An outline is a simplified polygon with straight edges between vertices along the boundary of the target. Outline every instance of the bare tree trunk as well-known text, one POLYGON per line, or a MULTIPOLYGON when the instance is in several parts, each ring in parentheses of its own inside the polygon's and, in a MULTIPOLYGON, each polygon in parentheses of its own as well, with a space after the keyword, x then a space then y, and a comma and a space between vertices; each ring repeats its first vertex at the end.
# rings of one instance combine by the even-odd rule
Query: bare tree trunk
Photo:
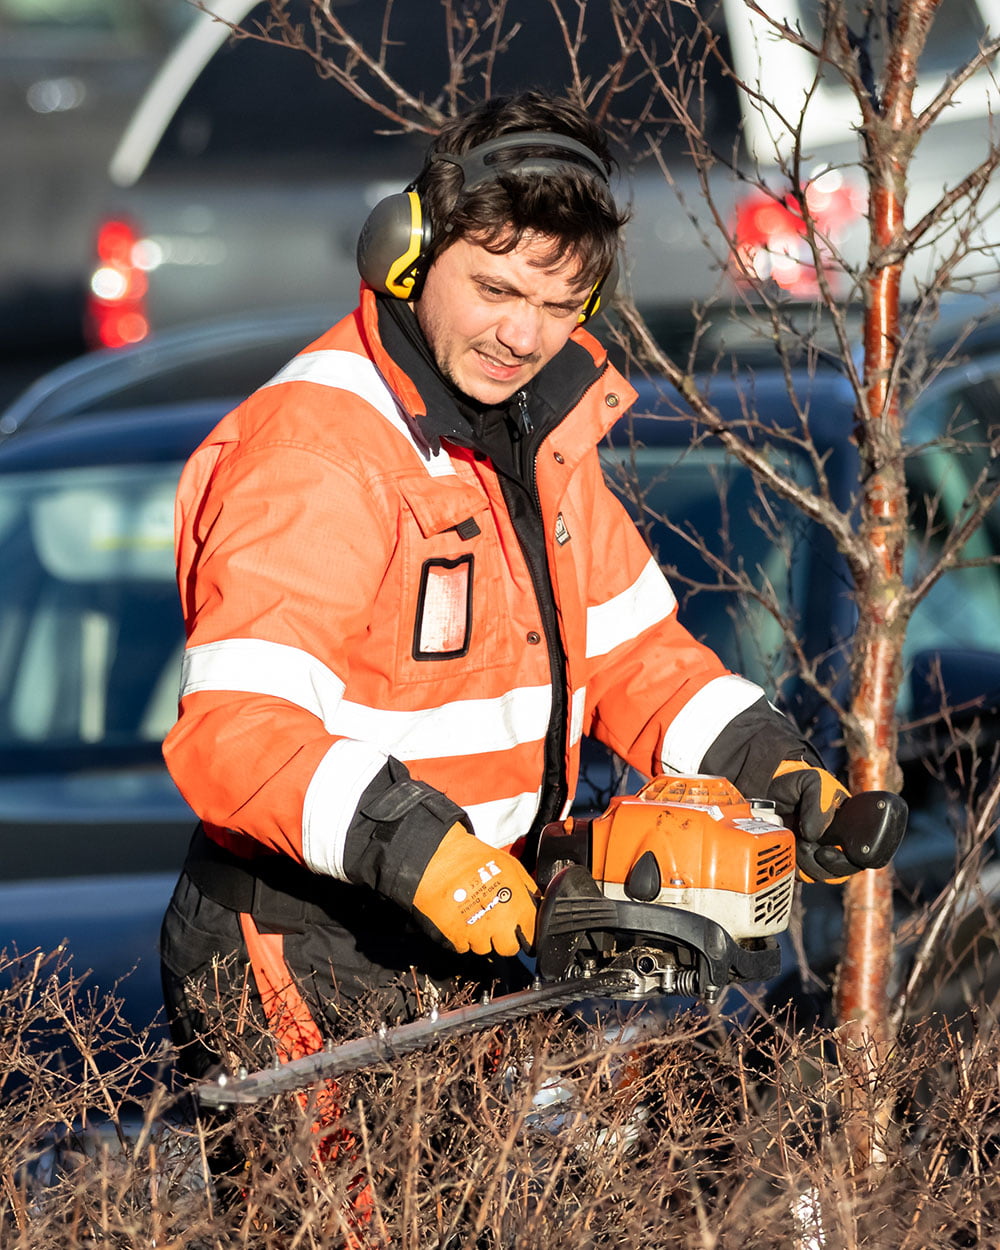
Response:
MULTIPOLYGON (((917 136, 912 105, 918 59, 940 0, 913 0, 899 7, 897 26, 891 31, 882 100, 868 96, 864 125, 870 193, 870 277, 864 321, 864 388, 856 427, 862 464, 860 541, 855 550, 859 616, 853 659, 853 697, 847 727, 851 789, 898 789, 896 702, 902 679, 902 649, 909 612, 902 571, 908 524, 903 449, 903 423, 896 366, 900 339, 900 284, 905 254, 906 174, 917 136)), ((844 948, 838 979, 836 1002, 844 1053, 861 1089, 871 1090, 871 1075, 890 1041, 888 990, 893 952, 891 868, 856 875, 846 887, 844 948)), ((863 1132, 854 1136, 857 1162, 877 1164, 884 1159, 888 1106, 870 1106, 863 1132)))
MULTIPOLYGON (((901 655, 906 623, 900 609, 903 602, 903 559, 907 530, 906 491, 902 460, 902 420, 897 389, 892 378, 899 333, 899 263, 881 267, 872 281, 871 296, 865 319, 865 412, 860 416, 858 434, 864 468, 858 597, 859 617, 854 653, 854 686, 848 728, 851 790, 897 789, 895 704, 901 681, 901 655)), ((846 892, 845 946, 838 986, 838 1017, 844 1022, 855 1020, 878 1032, 887 1015, 887 981, 892 951, 890 868, 858 875, 849 882, 846 892)), ((899 233, 904 203, 898 186, 878 185, 871 199, 871 226, 874 246, 890 251, 899 233)))

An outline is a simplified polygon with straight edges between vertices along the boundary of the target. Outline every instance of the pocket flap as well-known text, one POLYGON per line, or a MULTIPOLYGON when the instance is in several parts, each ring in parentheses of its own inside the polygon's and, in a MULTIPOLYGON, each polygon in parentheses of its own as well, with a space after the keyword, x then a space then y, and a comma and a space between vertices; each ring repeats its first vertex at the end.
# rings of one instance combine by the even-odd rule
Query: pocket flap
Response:
MULTIPOLYGON (((399 483, 399 490, 415 518, 423 536, 427 538, 455 529, 472 520, 487 510, 488 502, 484 493, 474 485, 461 481, 458 477, 443 479, 439 477, 434 479, 404 480, 399 483)), ((470 537, 481 530, 482 526, 477 524, 475 528, 470 527, 470 537)))

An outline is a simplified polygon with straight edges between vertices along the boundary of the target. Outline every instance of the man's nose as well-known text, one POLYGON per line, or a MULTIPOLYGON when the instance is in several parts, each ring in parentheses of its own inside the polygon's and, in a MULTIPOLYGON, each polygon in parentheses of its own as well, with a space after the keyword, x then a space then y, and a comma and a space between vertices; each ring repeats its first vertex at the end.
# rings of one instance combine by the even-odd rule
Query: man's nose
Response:
POLYGON ((531 356, 538 350, 543 310, 535 307, 526 300, 518 300, 504 315, 497 328, 497 340, 510 351, 519 357, 531 356))

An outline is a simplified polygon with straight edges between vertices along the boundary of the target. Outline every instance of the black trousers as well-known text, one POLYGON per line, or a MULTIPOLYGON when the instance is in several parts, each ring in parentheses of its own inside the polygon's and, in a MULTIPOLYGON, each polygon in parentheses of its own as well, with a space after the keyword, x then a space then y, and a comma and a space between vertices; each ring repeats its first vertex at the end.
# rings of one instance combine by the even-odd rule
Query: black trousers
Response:
MULTIPOLYGON (((411 1017, 432 1007, 436 995, 466 987, 504 992, 527 985, 530 976, 518 960, 460 956, 425 935, 403 909, 365 888, 308 875, 311 899, 295 898, 269 883, 257 884, 251 900, 252 911, 242 913, 211 894, 227 894, 224 855, 221 870, 207 875, 199 868, 197 833, 188 862, 178 881, 162 924, 160 949, 163 989, 169 1026, 183 1072, 196 1080, 225 1058, 218 1040, 228 1030, 258 1049, 260 1064, 269 1063, 285 1039, 274 1036, 274 1022, 262 1008, 267 989, 258 983, 246 937, 248 916, 254 931, 267 935, 273 949, 278 945, 289 983, 294 983, 322 1038, 345 1036, 367 1027, 371 1017, 392 1021, 411 1017)), ((249 901, 236 891, 229 894, 227 902, 249 901)), ((294 876, 289 887, 297 892, 294 876)))

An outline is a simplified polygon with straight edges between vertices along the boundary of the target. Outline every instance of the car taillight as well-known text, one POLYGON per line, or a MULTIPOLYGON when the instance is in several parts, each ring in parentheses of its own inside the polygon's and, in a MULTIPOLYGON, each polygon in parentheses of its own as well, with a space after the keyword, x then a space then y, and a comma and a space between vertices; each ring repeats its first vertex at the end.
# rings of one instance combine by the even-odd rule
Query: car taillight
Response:
MULTIPOLYGON (((733 228, 736 256, 732 265, 734 280, 744 287, 750 285, 749 275, 771 281, 788 293, 802 297, 814 295, 818 288, 816 259, 807 239, 807 226, 798 199, 790 193, 779 199, 756 188, 742 199, 736 209, 733 228)), ((866 194, 840 171, 835 169, 822 171, 805 185, 805 197, 808 213, 815 226, 817 252, 823 272, 831 279, 836 273, 831 248, 842 242, 848 228, 862 219, 866 206, 866 194)))
POLYGON ((87 297, 85 333, 91 346, 117 348, 142 341, 150 332, 145 303, 147 288, 146 272, 139 263, 141 239, 134 226, 125 220, 109 220, 99 228, 96 243, 97 263, 92 273, 87 297))

